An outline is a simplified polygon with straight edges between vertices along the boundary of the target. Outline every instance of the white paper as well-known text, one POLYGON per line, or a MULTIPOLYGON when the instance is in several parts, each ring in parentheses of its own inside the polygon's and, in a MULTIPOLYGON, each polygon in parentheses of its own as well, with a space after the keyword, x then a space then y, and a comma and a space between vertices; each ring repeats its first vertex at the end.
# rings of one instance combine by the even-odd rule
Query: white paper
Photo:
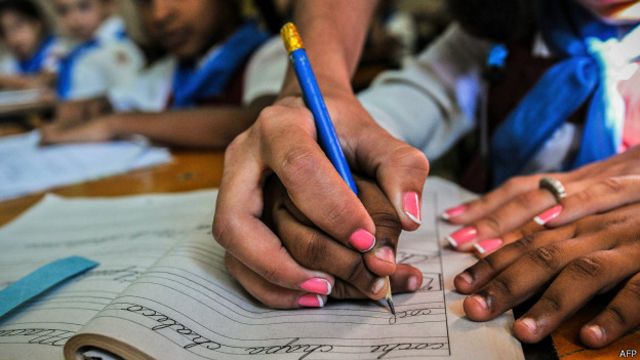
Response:
POLYGON ((490 322, 476 323, 464 318, 461 295, 452 292, 452 277, 475 261, 472 255, 448 251, 442 238, 452 227, 437 221, 437 213, 469 196, 454 186, 437 179, 430 179, 424 198, 423 225, 419 231, 402 235, 398 259, 422 269, 428 284, 416 294, 394 295, 399 317, 394 318, 384 305, 368 301, 350 302, 329 301, 325 308, 287 311, 268 309, 250 298, 227 273, 223 263, 223 251, 211 238, 210 229, 215 193, 136 197, 110 200, 67 200, 49 197, 28 214, 0 232, 0 246, 7 249, 0 257, 0 283, 14 280, 47 259, 71 255, 83 255, 101 262, 101 266, 0 323, 0 359, 27 353, 33 358, 61 358, 61 341, 51 345, 39 339, 40 344, 28 344, 35 336, 1 336, 12 329, 48 327, 69 332, 58 336, 67 339, 74 333, 100 334, 134 346, 149 357, 159 359, 233 359, 249 357, 263 359, 389 359, 424 358, 523 359, 521 346, 511 335, 512 315, 508 313, 490 322), (120 275, 128 280, 118 282, 120 275))
POLYGON ((171 158, 168 150, 149 146, 143 142, 129 142, 121 141, 105 143, 70 144, 39 147, 39 132, 32 133, 0 138, 0 201, 52 188, 126 172, 134 169, 148 167, 168 162, 171 158))

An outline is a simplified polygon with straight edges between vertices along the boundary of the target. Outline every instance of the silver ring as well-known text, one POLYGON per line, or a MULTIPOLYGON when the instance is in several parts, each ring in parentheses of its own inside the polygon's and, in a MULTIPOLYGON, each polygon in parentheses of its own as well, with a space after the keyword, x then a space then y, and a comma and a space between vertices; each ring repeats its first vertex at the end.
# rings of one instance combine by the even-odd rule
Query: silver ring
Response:
POLYGON ((547 190, 553 195, 557 203, 559 203, 567 196, 565 188, 561 182, 557 179, 550 177, 545 177, 540 180, 539 184, 539 188, 547 190))

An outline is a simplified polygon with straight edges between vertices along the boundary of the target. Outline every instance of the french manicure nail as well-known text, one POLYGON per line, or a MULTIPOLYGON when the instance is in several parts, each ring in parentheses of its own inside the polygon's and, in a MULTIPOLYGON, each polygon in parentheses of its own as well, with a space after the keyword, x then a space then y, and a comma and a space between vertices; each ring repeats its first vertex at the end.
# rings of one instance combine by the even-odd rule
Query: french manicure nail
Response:
POLYGON ((540 225, 544 225, 559 216, 563 209, 563 205, 557 205, 553 207, 534 217, 534 221, 540 225))
POLYGON ((526 318, 518 320, 518 322, 522 323, 532 334, 535 334, 537 331, 537 325, 536 321, 530 318, 526 318))
POLYGON ((462 228, 456 231, 451 234, 446 238, 453 247, 457 248, 462 245, 469 242, 477 240, 477 234, 478 232, 476 228, 471 226, 462 228))
POLYGON ((591 325, 586 329, 591 332, 597 341, 600 342, 604 341, 604 333, 603 328, 597 325, 591 325))
POLYGON ((421 213, 421 208, 419 198, 417 192, 408 192, 403 195, 403 209, 406 215, 414 222, 418 224, 422 224, 421 213))
POLYGON ((298 305, 302 307, 315 308, 320 308, 324 306, 324 302, 323 298, 319 295, 315 294, 306 294, 298 298, 298 305))
POLYGON ((377 258, 381 260, 386 262, 395 264, 395 255, 392 249, 386 246, 385 246, 376 250, 375 255, 377 258))
POLYGON ((441 214, 441 218, 445 220, 448 220, 454 217, 456 217, 462 214, 467 210, 468 206, 463 204, 446 210, 441 214))
POLYGON ((350 242, 353 247, 361 252, 366 252, 370 250, 374 247, 375 243, 375 237, 371 233, 364 229, 359 229, 352 234, 349 239, 350 242))
POLYGON ((329 295, 331 293, 332 289, 331 283, 328 280, 320 278, 312 278, 300 284, 300 288, 306 291, 313 293, 325 295, 329 295))
POLYGON ((487 254, 492 252, 501 247, 503 243, 502 239, 497 238, 495 239, 488 239, 477 242, 479 243, 474 244, 474 248, 481 254, 487 254))
POLYGON ((371 292, 374 294, 376 294, 378 293, 384 288, 385 284, 385 279, 383 278, 378 278, 374 283, 371 288, 371 292))

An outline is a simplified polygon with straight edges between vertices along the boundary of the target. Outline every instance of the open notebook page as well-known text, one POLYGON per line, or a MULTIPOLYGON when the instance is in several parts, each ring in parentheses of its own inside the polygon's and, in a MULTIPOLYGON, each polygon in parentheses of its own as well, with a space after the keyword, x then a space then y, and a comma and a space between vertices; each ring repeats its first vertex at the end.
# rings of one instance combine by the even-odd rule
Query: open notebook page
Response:
MULTIPOLYGON (((196 233, 180 242, 134 282, 102 311, 67 344, 64 352, 70 360, 82 345, 100 344, 115 353, 126 354, 126 359, 236 359, 248 357, 263 359, 392 359, 426 358, 523 359, 521 345, 511 336, 512 314, 506 314, 490 322, 474 323, 464 319, 461 305, 463 297, 451 291, 453 276, 474 262, 472 255, 455 253, 443 248, 442 238, 452 228, 437 221, 437 213, 458 203, 469 195, 442 181, 431 178, 424 196, 423 214, 424 224, 418 232, 403 234, 398 260, 416 265, 425 273, 426 285, 417 293, 394 296, 398 317, 392 316, 384 305, 370 301, 350 302, 331 301, 322 309, 285 311, 268 309, 252 300, 227 273, 223 264, 223 250, 213 242, 206 230, 196 233)), ((210 222, 210 217, 202 217, 203 222, 210 222)))
POLYGON ((73 335, 178 241, 209 232, 215 195, 208 191, 176 195, 156 195, 109 199, 66 199, 50 195, 15 221, 0 230, 0 289, 48 262, 71 255, 82 255, 101 263, 99 267, 70 281, 5 318, 0 319, 0 359, 36 359, 63 360, 63 345, 73 335))

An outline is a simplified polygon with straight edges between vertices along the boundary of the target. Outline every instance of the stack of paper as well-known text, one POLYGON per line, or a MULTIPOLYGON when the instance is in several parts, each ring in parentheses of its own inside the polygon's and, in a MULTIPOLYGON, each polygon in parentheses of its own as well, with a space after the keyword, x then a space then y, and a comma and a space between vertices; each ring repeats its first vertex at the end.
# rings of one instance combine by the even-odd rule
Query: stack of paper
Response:
POLYGON ((39 133, 34 132, 27 134, 0 138, 0 201, 9 199, 51 188, 126 172, 131 170, 169 162, 171 157, 167 149, 152 147, 143 142, 126 142, 122 141, 106 143, 59 145, 43 147, 39 147, 39 133))

